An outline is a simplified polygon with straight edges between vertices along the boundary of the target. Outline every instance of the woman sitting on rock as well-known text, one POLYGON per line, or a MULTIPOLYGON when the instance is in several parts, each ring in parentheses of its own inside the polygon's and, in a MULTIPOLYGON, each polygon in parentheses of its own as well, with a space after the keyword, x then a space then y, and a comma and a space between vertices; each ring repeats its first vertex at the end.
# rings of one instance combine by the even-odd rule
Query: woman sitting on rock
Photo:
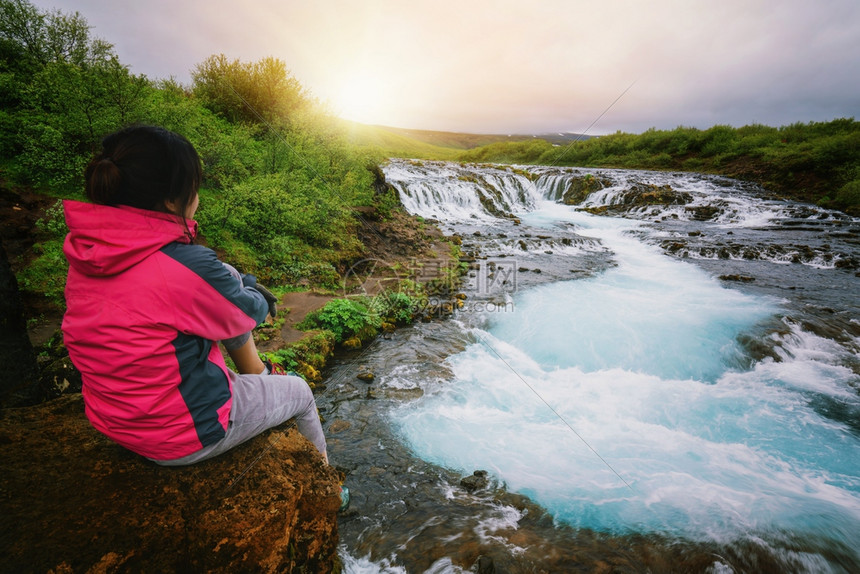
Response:
POLYGON ((295 416, 298 428, 327 460, 326 444, 311 389, 301 377, 287 375, 276 365, 262 362, 250 332, 275 311, 275 298, 248 276, 219 261, 214 251, 194 243, 198 224, 192 219, 197 208, 201 173, 200 157, 186 138, 161 128, 142 126, 124 129, 104 138, 102 152, 85 168, 86 194, 93 203, 64 201, 69 231, 63 248, 70 265, 65 295, 67 308, 62 327, 70 358, 82 375, 86 414, 95 428, 119 444, 162 465, 187 465, 213 457, 295 416), (217 342, 222 342, 240 373, 228 369, 217 342))

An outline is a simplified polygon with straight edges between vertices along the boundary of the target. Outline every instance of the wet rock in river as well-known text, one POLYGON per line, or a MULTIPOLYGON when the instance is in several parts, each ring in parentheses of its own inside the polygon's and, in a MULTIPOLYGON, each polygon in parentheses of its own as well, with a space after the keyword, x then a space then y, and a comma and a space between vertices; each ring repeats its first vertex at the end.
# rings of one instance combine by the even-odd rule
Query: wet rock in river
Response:
POLYGON ((331 423, 328 429, 328 434, 336 434, 344 431, 349 429, 353 425, 350 422, 342 419, 337 419, 331 423))
POLYGON ((568 187, 564 192, 561 201, 567 205, 576 205, 581 203, 592 193, 611 185, 611 181, 605 178, 599 178, 589 174, 582 177, 570 177, 568 187))
POLYGON ((678 241, 665 241, 663 244, 663 248, 670 253, 676 253, 686 247, 686 243, 678 241))
POLYGON ((358 349, 362 347, 362 341, 357 337, 351 337, 351 338, 344 340, 342 344, 345 348, 350 349, 358 349))
POLYGON ((755 280, 754 277, 741 275, 737 274, 726 274, 724 275, 720 275, 719 279, 726 281, 751 282, 755 280))
POLYGON ((477 574, 496 574, 495 566, 493 561, 490 557, 481 555, 478 558, 474 565, 472 566, 471 571, 477 574))
POLYGON ((628 206, 659 205, 684 205, 692 201, 692 197, 691 193, 676 191, 668 184, 660 186, 649 184, 637 183, 623 193, 621 203, 628 206))
POLYGON ((375 377, 374 373, 367 367, 367 366, 363 365, 359 367, 358 372, 356 376, 359 380, 369 383, 373 381, 375 377))
POLYGON ((478 490, 486 488, 489 484, 489 480, 487 477, 487 471, 483 470, 476 470, 473 474, 462 479, 459 484, 469 492, 474 492, 478 490))
POLYGON ((718 207, 710 206, 697 206, 693 207, 686 207, 685 209, 693 220, 700 221, 706 221, 711 219, 721 211, 718 207))
POLYGON ((855 269, 860 267, 860 260, 854 257, 850 256, 844 256, 837 260, 834 265, 838 269, 855 269))

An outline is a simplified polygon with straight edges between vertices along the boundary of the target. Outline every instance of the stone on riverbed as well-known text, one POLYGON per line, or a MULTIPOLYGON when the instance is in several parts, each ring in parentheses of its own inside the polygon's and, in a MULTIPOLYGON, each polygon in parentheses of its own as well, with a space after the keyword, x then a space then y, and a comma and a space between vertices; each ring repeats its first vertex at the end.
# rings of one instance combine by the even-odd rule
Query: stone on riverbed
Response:
POLYGON ((468 491, 471 492, 486 488, 489 484, 489 480, 487 477, 487 471, 483 470, 477 470, 471 475, 460 480, 460 485, 468 491))

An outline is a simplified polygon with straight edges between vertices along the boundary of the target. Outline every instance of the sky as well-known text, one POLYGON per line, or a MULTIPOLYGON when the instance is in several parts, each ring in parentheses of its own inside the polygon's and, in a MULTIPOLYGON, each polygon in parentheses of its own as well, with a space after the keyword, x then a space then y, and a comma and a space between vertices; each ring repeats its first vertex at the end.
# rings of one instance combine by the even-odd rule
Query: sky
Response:
POLYGON ((703 129, 718 124, 739 126, 757 123, 775 126, 860 116, 860 0, 249 0, 242 3, 219 0, 32 0, 38 8, 80 13, 92 27, 91 34, 112 43, 122 63, 152 79, 174 78, 189 85, 193 68, 214 53, 249 62, 272 56, 283 60, 295 79, 339 116, 360 122, 406 128, 494 134, 536 134, 571 132, 598 135, 690 126, 703 129))

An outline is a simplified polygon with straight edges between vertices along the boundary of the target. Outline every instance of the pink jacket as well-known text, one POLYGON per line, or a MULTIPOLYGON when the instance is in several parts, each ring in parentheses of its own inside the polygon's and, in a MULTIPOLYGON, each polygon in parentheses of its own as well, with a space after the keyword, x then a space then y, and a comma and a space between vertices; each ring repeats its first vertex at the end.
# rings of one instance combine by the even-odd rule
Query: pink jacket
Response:
MULTIPOLYGON (((216 342, 248 332, 265 319, 268 307, 262 295, 254 287, 254 276, 244 276, 241 284, 208 248, 190 243, 183 226, 167 214, 121 206, 114 207, 65 200, 65 216, 70 230, 63 248, 70 265, 65 293, 67 308, 62 327, 69 356, 82 375, 86 414, 94 427, 124 447, 152 459, 167 460, 185 456, 221 439, 226 431, 232 400, 232 389, 224 359, 216 342)), ((196 234, 196 222, 188 220, 189 228, 196 234)))

